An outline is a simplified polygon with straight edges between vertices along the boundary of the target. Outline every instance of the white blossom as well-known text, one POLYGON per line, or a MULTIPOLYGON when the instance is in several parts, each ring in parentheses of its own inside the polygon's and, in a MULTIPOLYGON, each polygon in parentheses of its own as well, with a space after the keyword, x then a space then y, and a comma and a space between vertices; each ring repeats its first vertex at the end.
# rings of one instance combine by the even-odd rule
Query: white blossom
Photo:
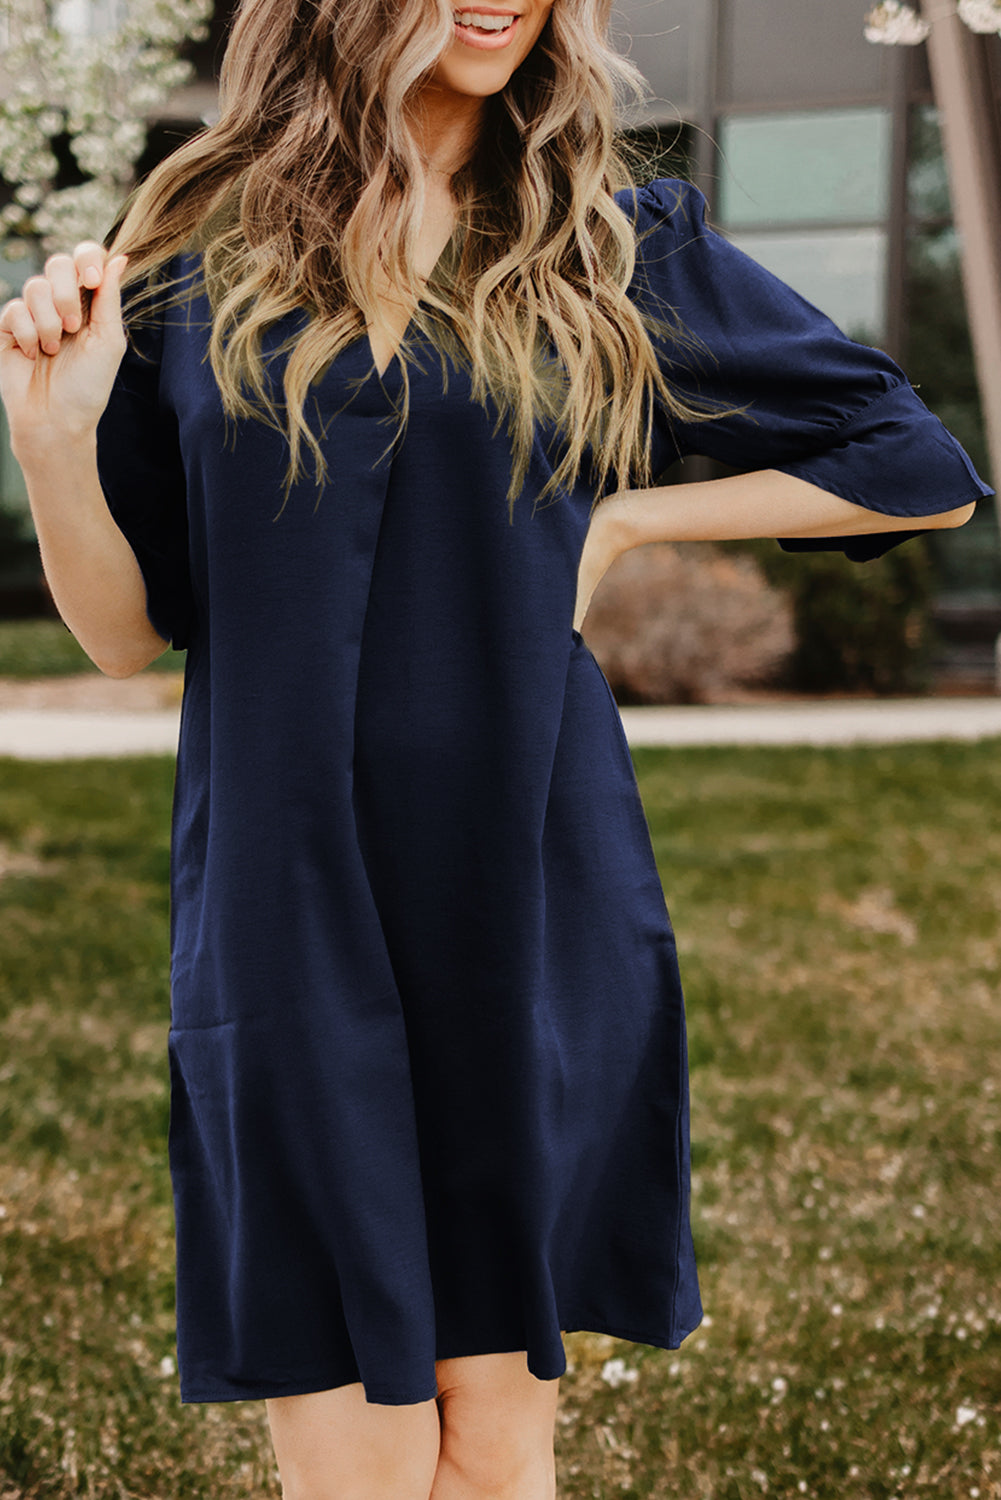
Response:
POLYGON ((148 117, 165 98, 191 76, 191 65, 176 55, 182 41, 207 37, 213 0, 64 0, 50 9, 49 0, 4 0, 9 44, 4 51, 3 67, 12 83, 0 103, 0 175, 14 190, 14 204, 0 212, 0 253, 10 238, 29 239, 43 252, 64 249, 84 238, 103 240, 133 184, 135 165, 145 148, 148 117), (51 143, 65 133, 77 165, 88 180, 71 188, 55 188, 59 165, 51 143))
POLYGON ((29 182, 19 185, 14 194, 14 202, 22 208, 30 210, 38 207, 44 199, 44 192, 37 182, 29 182))
POLYGON ((890 45, 915 45, 927 39, 930 28, 911 6, 896 0, 882 0, 865 18, 864 35, 868 41, 890 45))
POLYGON ((121 185, 115 179, 95 180, 79 185, 51 192, 43 205, 35 214, 35 228, 45 246, 55 248, 73 246, 85 239, 103 240, 115 221, 122 199, 121 185))
MULTIPOLYGON (((930 26, 913 7, 895 0, 882 0, 865 18, 864 35, 871 42, 887 44, 914 45, 923 41, 929 36, 930 26)), ((958 0, 957 10, 960 17, 970 30, 984 34, 1001 34, 1001 0, 958 0)))
POLYGON ((958 0, 958 11, 961 18, 972 31, 985 34, 993 33, 1001 35, 1001 3, 997 0, 958 0))

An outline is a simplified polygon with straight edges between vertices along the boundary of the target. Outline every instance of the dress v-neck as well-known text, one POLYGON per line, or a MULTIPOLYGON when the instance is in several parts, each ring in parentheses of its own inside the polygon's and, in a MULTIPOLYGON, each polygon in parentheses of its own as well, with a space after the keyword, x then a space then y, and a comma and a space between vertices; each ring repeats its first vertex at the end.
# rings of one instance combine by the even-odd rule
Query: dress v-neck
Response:
MULTIPOLYGON (((417 299, 410 317, 385 366, 380 370, 377 363, 372 345, 368 327, 363 331, 364 346, 369 359, 372 371, 382 383, 395 365, 399 369, 399 353, 413 325, 419 308, 426 300, 423 296, 417 299)), ((430 285, 437 277, 442 264, 451 256, 460 232, 456 225, 425 281, 425 286, 430 285)))

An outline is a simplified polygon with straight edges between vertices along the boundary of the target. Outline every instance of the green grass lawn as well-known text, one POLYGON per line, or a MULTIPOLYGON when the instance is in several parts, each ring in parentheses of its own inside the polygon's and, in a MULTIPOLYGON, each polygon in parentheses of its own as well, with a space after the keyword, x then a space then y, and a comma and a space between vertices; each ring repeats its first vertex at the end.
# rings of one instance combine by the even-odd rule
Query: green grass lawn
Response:
MULTIPOLYGON (((557 1433, 561 1500, 606 1497, 736 1500, 807 1495, 816 1500, 997 1500, 1001 1493, 1001 871, 995 856, 1001 815, 1001 742, 844 750, 647 750, 634 757, 679 944, 688 1001, 692 1059, 695 1228, 708 1321, 677 1353, 573 1333, 557 1433)), ((0 1258, 0 1497, 277 1498, 262 1402, 181 1407, 173 1364, 172 1222, 166 1161, 167 881, 171 761, 158 758, 64 764, 0 763, 0 1258)))
MULTIPOLYGON (((33 619, 29 620, 0 621, 0 677, 33 678, 67 675, 98 670, 62 622, 55 619, 33 619)), ((184 654, 168 650, 145 670, 176 671, 184 667, 184 654)))

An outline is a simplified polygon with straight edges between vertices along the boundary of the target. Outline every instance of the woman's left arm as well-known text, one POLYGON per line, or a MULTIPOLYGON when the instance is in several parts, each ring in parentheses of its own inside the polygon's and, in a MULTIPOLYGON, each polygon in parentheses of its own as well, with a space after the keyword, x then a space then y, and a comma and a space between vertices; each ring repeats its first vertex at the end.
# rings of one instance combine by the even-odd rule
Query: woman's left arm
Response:
MULTIPOLYGON (((593 514, 580 560, 574 627, 580 629, 595 588, 612 562, 626 550, 652 542, 705 540, 716 541, 765 537, 795 538, 857 536, 868 532, 913 531, 916 517, 881 513, 850 502, 794 475, 777 470, 762 470, 703 482, 616 492, 601 500, 593 514)), ((972 504, 920 517, 921 530, 960 526, 970 519, 976 507, 972 504)))

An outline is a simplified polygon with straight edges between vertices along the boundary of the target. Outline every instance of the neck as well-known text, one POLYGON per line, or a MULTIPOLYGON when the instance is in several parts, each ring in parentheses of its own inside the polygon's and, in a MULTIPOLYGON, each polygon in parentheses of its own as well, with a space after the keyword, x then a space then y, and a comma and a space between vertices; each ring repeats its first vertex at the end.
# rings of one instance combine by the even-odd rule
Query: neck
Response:
POLYGON ((429 84, 418 97, 410 120, 420 150, 424 158, 429 176, 442 177, 450 175, 460 167, 467 158, 478 136, 485 104, 484 98, 458 94, 429 84))

